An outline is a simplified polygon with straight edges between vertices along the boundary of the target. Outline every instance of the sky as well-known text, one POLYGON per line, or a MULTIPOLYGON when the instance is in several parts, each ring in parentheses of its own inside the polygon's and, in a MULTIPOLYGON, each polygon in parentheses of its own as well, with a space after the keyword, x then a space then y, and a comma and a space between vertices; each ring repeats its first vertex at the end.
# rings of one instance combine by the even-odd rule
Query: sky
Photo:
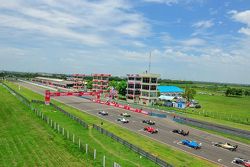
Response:
POLYGON ((0 0, 0 70, 32 72, 67 73, 79 73, 83 74, 102 73, 109 73, 113 75, 122 76, 149 71, 149 56, 151 52, 151 73, 159 73, 161 78, 187 80, 219 82, 240 83, 250 84, 250 0, 99 0, 59 0, 0 0))

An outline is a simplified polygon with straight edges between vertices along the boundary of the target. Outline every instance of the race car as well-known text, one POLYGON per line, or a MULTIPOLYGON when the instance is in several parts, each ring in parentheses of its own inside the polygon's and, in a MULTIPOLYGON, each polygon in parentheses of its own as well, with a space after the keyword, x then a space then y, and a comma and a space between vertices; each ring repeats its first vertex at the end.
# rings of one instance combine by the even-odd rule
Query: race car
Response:
POLYGON ((105 116, 108 115, 108 112, 103 111, 99 111, 98 114, 105 116))
POLYGON ((233 159, 232 163, 245 167, 250 167, 250 160, 246 160, 242 158, 234 158, 234 161, 233 159))
POLYGON ((152 128, 154 127, 146 126, 148 127, 144 127, 144 131, 146 131, 152 134, 154 133, 158 133, 158 129, 152 128))
POLYGON ((189 131, 185 132, 184 130, 180 129, 175 129, 171 132, 175 133, 180 134, 184 136, 185 136, 189 135, 189 131))
POLYGON ((119 118, 116 120, 122 123, 129 123, 129 120, 128 120, 124 118, 119 118))
POLYGON ((126 117, 130 117, 131 115, 127 113, 122 113, 119 115, 126 117))
POLYGON ((236 151, 236 150, 238 146, 239 145, 230 145, 232 144, 225 142, 227 143, 217 142, 219 143, 215 143, 212 145, 219 147, 232 151, 236 151))
POLYGON ((196 141, 182 140, 181 142, 182 144, 195 149, 200 149, 202 144, 200 143, 199 145, 196 141))
POLYGON ((155 122, 151 120, 143 120, 142 123, 145 123, 151 125, 155 125, 155 122))

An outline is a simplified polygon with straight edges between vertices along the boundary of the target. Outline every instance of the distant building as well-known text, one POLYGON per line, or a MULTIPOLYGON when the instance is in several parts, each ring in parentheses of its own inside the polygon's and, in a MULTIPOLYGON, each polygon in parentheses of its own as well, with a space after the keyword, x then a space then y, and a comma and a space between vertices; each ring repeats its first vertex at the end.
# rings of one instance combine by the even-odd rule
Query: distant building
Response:
POLYGON ((150 74, 144 73, 146 74, 128 74, 127 89, 127 91, 126 98, 128 102, 133 102, 145 105, 150 105, 155 104, 158 98, 157 90, 158 82, 158 78, 161 76, 158 74, 150 74))
POLYGON ((139 103, 139 99, 141 92, 141 87, 142 79, 140 75, 138 74, 128 74, 127 77, 128 75, 127 86, 127 91, 126 98, 128 102, 139 103))
POLYGON ((174 86, 158 86, 158 89, 161 95, 170 96, 180 96, 183 92, 184 94, 184 90, 178 87, 174 86))
POLYGON ((57 87, 68 88, 72 88, 74 84, 75 83, 71 81, 67 81, 62 79, 53 78, 41 77, 36 77, 31 80, 34 82, 38 82, 43 84, 52 86, 57 87))
POLYGON ((93 80, 92 89, 95 93, 96 92, 100 91, 105 93, 106 92, 107 92, 109 80, 109 77, 112 75, 110 74, 93 74, 92 77, 93 75, 93 80))

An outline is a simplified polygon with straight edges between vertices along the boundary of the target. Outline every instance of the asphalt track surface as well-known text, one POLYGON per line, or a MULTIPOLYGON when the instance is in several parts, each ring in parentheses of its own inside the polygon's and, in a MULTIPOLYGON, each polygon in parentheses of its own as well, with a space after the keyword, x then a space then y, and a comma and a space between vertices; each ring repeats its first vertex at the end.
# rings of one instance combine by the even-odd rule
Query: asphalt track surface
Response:
MULTIPOLYGON (((86 99, 78 97, 71 96, 69 97, 55 97, 54 99, 78 109, 79 109, 83 112, 86 112, 111 122, 118 124, 123 127, 140 134, 151 138, 167 145, 183 151, 187 153, 192 154, 199 157, 215 163, 219 166, 236 166, 238 165, 232 164, 232 160, 237 157, 240 157, 246 159, 250 159, 250 146, 245 144, 241 143, 225 138, 215 135, 180 124, 177 123, 168 118, 157 118, 138 113, 133 112, 101 104, 95 103, 86 99), (141 122, 145 119, 149 119, 155 121, 157 125, 152 125, 160 131, 156 134, 151 134, 147 132, 143 131, 143 128, 148 125, 141 122), (238 145, 238 148, 236 152, 234 152, 213 146, 213 142, 228 142, 233 145, 238 145), (201 149, 196 150, 192 148, 187 147, 179 143, 182 139, 194 140, 202 144, 201 149), (128 118, 130 123, 125 124, 118 122, 117 119, 121 117, 120 114, 126 112, 132 116, 128 118), (182 129, 190 132, 188 136, 180 136, 182 135, 172 133, 172 129, 182 129), (101 110, 109 112, 108 116, 102 116, 97 113, 101 110)), ((40 94, 44 94, 45 89, 40 87, 29 84, 28 83, 18 82, 20 85, 30 89, 40 94)))

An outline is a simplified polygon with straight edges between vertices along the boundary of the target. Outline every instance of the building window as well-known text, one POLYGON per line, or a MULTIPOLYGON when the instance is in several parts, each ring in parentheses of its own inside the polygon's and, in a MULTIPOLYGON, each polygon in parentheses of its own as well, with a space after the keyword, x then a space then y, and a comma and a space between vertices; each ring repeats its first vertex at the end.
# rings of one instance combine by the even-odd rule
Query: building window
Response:
POLYGON ((140 89, 141 87, 141 85, 137 84, 135 86, 136 89, 140 89))
POLYGON ((142 92, 142 96, 148 97, 149 95, 149 93, 147 92, 142 92))
POLYGON ((141 78, 135 78, 136 81, 141 81, 141 78))
POLYGON ((128 94, 133 94, 133 91, 132 90, 128 90, 128 94))
POLYGON ((156 85, 152 85, 150 89, 151 90, 156 90, 156 85))
POLYGON ((149 83, 150 79, 148 78, 143 78, 143 83, 149 83))
POLYGON ((135 91, 135 95, 140 95, 140 91, 135 91))
POLYGON ((142 85, 142 89, 147 90, 149 90, 149 85, 142 85))
POLYGON ((150 97, 156 97, 157 95, 157 93, 155 92, 151 92, 150 95, 150 97))
POLYGON ((151 83, 157 83, 157 78, 151 78, 151 83))
POLYGON ((128 87, 129 88, 134 88, 134 85, 133 84, 129 84, 128 87))

